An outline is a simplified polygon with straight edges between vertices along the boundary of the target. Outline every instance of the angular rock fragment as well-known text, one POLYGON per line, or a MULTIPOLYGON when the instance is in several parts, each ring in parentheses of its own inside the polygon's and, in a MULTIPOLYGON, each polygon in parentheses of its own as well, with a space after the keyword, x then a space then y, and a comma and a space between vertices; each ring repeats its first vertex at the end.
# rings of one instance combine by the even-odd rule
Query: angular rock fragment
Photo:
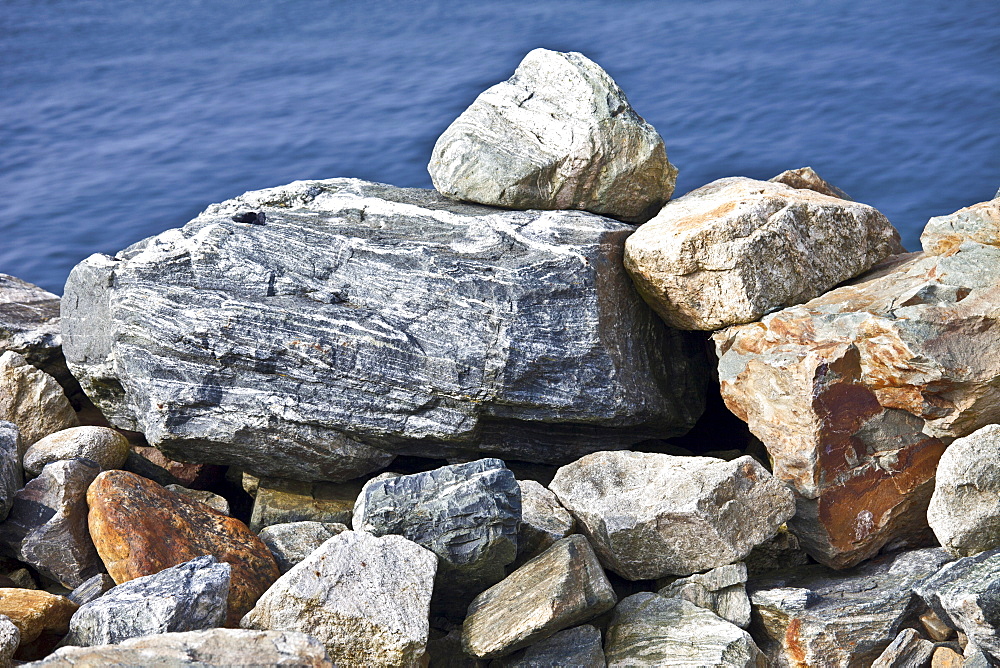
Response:
POLYGON ((579 666, 589 668, 605 668, 606 664, 602 644, 602 633, 593 625, 583 625, 573 628, 564 630, 536 643, 525 649, 496 662, 499 668, 536 668, 554 666, 579 666))
POLYGON ((0 420, 0 521, 6 518, 14 501, 15 495, 23 486, 23 477, 21 461, 20 432, 14 423, 0 420))
POLYGON ((63 429, 79 426, 79 421, 62 388, 52 377, 31 365, 22 355, 9 350, 0 355, 0 420, 12 422, 20 429, 21 447, 28 448, 42 438, 63 429))
POLYGON ((769 180, 770 182, 781 183, 796 189, 809 189, 824 195, 846 200, 853 201, 845 192, 825 181, 811 167, 807 167, 791 170, 787 170, 769 180))
POLYGON ((647 221, 671 196, 678 170, 668 162, 661 136, 632 109, 620 88, 598 65, 581 54, 535 49, 527 54, 511 78, 486 90, 455 120, 436 142, 428 169, 436 189, 449 197, 513 209, 582 209, 632 222, 647 221))
POLYGON ((519 460, 563 463, 592 450, 626 448, 640 441, 685 433, 701 414, 707 377, 703 346, 697 339, 666 328, 637 295, 621 264, 622 245, 632 226, 582 212, 505 211, 454 202, 433 191, 405 189, 348 179, 304 182, 252 193, 211 207, 186 226, 140 242, 112 258, 96 254, 75 267, 67 282, 62 325, 67 361, 89 395, 117 427, 138 431, 171 458, 236 466, 255 475, 304 480, 349 480, 387 466, 395 454, 472 458, 477 452, 503 454, 519 460), (234 211, 266 211, 266 227, 233 222, 234 211))
POLYGON ((922 638, 913 628, 907 628, 902 630, 877 659, 871 664, 871 668, 925 668, 930 665, 934 651, 934 643, 922 638))
POLYGON ((153 482, 124 471, 105 471, 95 479, 87 493, 90 533, 109 574, 120 584, 139 577, 152 574, 207 554, 232 566, 226 624, 234 627, 261 595, 281 575, 267 547, 240 521, 226 516, 182 495, 171 492, 153 482))
POLYGON ((17 493, 7 518, 0 526, 0 546, 4 553, 32 566, 42 574, 72 589, 105 569, 92 541, 88 527, 87 489, 102 469, 94 462, 86 459, 71 459, 49 463, 38 476, 17 493))
POLYGON ((417 666, 424 659, 429 630, 429 609, 437 558, 433 553, 400 536, 375 537, 365 532, 348 531, 331 538, 308 557, 282 576, 262 597, 240 623, 243 628, 267 630, 305 631, 325 644, 334 665, 348 667, 387 666, 417 666))
POLYGON ((219 563, 213 556, 202 556, 152 575, 137 578, 116 586, 102 596, 81 606, 72 616, 67 644, 83 646, 114 644, 130 638, 173 632, 193 631, 218 627, 225 622, 231 567, 226 563, 219 563))
POLYGON ((776 309, 806 302, 848 279, 861 273, 898 250, 899 234, 888 220, 873 207, 775 183, 737 177, 715 181, 671 202, 626 241, 625 265, 643 298, 674 328, 698 330, 711 330, 751 322, 776 309))
POLYGON ((491 661, 477 659, 465 653, 462 646, 461 635, 461 628, 457 627, 446 633, 440 630, 432 628, 427 647, 427 654, 429 665, 435 668, 497 668, 491 661))
POLYGON ((46 436, 35 443, 25 452, 23 461, 24 471, 31 476, 37 476, 47 464, 58 461, 78 458, 91 460, 98 464, 102 470, 122 468, 130 448, 128 440, 121 434, 112 429, 98 426, 81 426, 62 430, 46 436))
POLYGON ((712 613, 683 599, 663 597, 653 593, 641 592, 624 599, 616 606, 606 631, 605 652, 608 667, 645 666, 725 666, 735 668, 767 668, 767 661, 748 633, 712 613))
POLYGON ((21 645, 31 643, 44 633, 58 635, 68 633, 70 619, 79 606, 64 597, 37 590, 0 588, 0 614, 10 619, 19 630, 21 645))
POLYGON ((967 207, 949 215, 930 218, 920 237, 922 248, 928 253, 936 255, 945 255, 955 252, 964 243, 968 241, 991 246, 1000 246, 1000 199, 995 199, 967 207))
POLYGON ((4 615, 0 615, 0 666, 8 667, 12 665, 11 661, 20 643, 20 632, 18 628, 9 618, 4 615))
POLYGON ((962 668, 964 661, 960 653, 949 647, 940 646, 935 649, 932 659, 931 668, 962 668))
POLYGON ((278 524, 267 526, 259 533, 259 537, 270 550, 276 561, 281 572, 285 573, 295 565, 301 562, 330 538, 349 529, 343 524, 306 521, 278 524))
POLYGON ((521 564, 540 554, 557 541, 573 533, 575 522, 567 510, 559 503, 554 494, 534 480, 517 480, 521 491, 522 506, 521 521, 517 540, 518 552, 517 563, 521 564))
POLYGON ((705 457, 685 457, 639 452, 598 452, 559 469, 549 488, 577 520, 583 533, 589 537, 604 566, 630 580, 655 578, 667 575, 687 575, 734 562, 746 557, 753 547, 771 538, 795 510, 791 492, 748 455, 731 462, 705 457))
POLYGON ((746 591, 747 571, 746 564, 738 563, 715 568, 703 574, 697 574, 677 580, 658 590, 660 595, 669 598, 682 598, 700 607, 710 610, 722 618, 745 630, 750 624, 751 606, 746 591))
POLYGON ((809 557, 803 549, 795 535, 788 531, 787 526, 782 526, 773 538, 758 545, 751 552, 743 561, 747 567, 748 575, 755 576, 778 570, 782 570, 809 563, 809 557))
POLYGON ((478 596, 469 607, 462 631, 463 645, 467 653, 480 658, 492 658, 506 655, 539 641, 558 631, 587 621, 612 608, 617 598, 587 539, 578 533, 557 542, 542 554, 518 569, 505 579, 478 596))
POLYGON ((13 351, 25 357, 27 361, 55 378, 63 387, 79 389, 71 377, 62 353, 59 321, 60 309, 60 300, 58 296, 30 283, 6 274, 0 274, 0 352, 13 351))
POLYGON ((956 631, 943 622, 932 610, 928 610, 919 616, 919 620, 927 636, 932 640, 938 642, 946 641, 955 637, 956 631))
POLYGON ((175 484, 168 484, 163 487, 167 490, 185 496, 191 499, 204 504, 210 508, 224 515, 231 515, 229 503, 224 497, 205 490, 200 490, 190 489, 181 485, 175 484))
POLYGON ((305 482, 270 478, 263 478, 258 481, 250 525, 251 530, 258 532, 265 527, 278 524, 307 521, 349 524, 351 520, 354 504, 363 486, 363 482, 355 481, 340 483, 305 482))
POLYGON ((105 573, 100 573, 88 579, 74 589, 74 590, 65 596, 78 605, 83 605, 95 600, 114 587, 116 583, 110 576, 105 573))

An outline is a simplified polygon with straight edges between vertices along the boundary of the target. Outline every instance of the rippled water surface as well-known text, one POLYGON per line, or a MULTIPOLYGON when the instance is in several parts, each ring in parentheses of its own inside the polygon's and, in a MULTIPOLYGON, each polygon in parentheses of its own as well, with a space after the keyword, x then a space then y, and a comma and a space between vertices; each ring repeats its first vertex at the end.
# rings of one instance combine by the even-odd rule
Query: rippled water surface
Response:
POLYGON ((0 6, 0 269, 59 293, 71 266, 93 252, 115 252, 134 241, 186 222, 211 202, 299 179, 352 176, 404 186, 431 187, 425 167, 435 138, 484 88, 508 77, 526 52, 536 47, 580 51, 600 63, 624 89, 634 107, 663 134, 671 161, 680 168, 677 195, 725 175, 767 178, 787 168, 811 165, 829 181, 884 212, 902 231, 905 245, 913 250, 926 219, 992 197, 1000 183, 1000 4, 997 0, 934 2, 809 2, 704 0, 595 2, 583 0, 405 2, 300 0, 253 3, 212 0, 166 3, 84 0, 5 0, 0 6))

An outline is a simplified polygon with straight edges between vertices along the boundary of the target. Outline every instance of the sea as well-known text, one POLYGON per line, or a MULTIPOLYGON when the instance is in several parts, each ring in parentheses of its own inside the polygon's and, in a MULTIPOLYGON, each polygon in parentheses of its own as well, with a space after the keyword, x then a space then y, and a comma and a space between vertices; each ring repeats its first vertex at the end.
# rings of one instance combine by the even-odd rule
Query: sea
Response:
POLYGON ((581 52, 604 67, 624 90, 633 106, 664 138, 670 160, 680 168, 676 196, 722 177, 740 175, 763 179, 807 164, 855 199, 877 207, 898 227, 908 250, 919 249, 919 233, 928 219, 993 197, 1000 184, 1000 0, 621 0, 445 1, 237 0, 3 0, 0 4, 0 270, 60 294, 71 267, 92 253, 113 253, 143 238, 182 225, 208 205, 252 190, 300 180, 348 176, 404 186, 432 187, 426 167, 435 139, 485 88, 509 77, 525 53, 537 47, 581 52))

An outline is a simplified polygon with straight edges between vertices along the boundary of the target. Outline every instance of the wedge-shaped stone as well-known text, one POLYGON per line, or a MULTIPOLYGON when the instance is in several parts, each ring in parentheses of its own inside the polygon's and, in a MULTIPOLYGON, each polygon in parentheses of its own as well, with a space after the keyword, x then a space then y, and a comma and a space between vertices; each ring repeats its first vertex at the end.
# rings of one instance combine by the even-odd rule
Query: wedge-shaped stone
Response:
POLYGON ((307 521, 350 524, 355 502, 363 486, 363 482, 351 481, 340 483, 308 482, 270 478, 264 478, 257 481, 250 528, 258 533, 265 527, 278 524, 307 521))
POLYGON ((54 378, 34 367, 21 355, 12 351, 8 351, 0 355, 0 420, 12 422, 20 429, 21 447, 28 448, 42 438, 58 431, 79 425, 78 418, 62 388, 54 378))
POLYGON ((921 245, 926 252, 937 255, 945 255, 957 251, 962 244, 968 241, 993 246, 1000 246, 1000 199, 994 199, 961 209, 950 215, 930 218, 920 237, 921 245))
POLYGON ((59 317, 60 313, 60 297, 30 283, 6 274, 0 274, 0 353, 10 350, 22 355, 33 365, 53 376, 62 385, 79 391, 79 387, 71 377, 62 353, 59 317))
POLYGON ((338 523, 327 523, 306 521, 271 525, 264 528, 259 534, 260 539, 265 543, 275 558, 281 572, 284 573, 303 560, 333 536, 348 530, 346 525, 338 523))
POLYGON ((0 521, 6 518, 14 501, 15 495, 23 486, 23 476, 21 460, 20 432, 14 423, 6 421, 0 421, 0 521))
POLYGON ((53 462, 78 458, 90 459, 95 462, 104 470, 122 468, 130 449, 129 441, 121 434, 112 429, 98 426, 81 426, 62 430, 49 435, 33 444, 24 454, 23 466, 26 474, 33 476, 38 475, 44 466, 53 462))
POLYGON ((606 668, 606 663, 603 648, 601 631, 592 625, 584 625, 561 631, 522 650, 494 662, 498 668, 536 668, 562 666, 578 666, 588 668, 606 668))
POLYGON ((576 533, 557 542, 541 555, 522 566, 501 582, 479 595, 469 607, 462 631, 462 641, 466 652, 479 658, 490 658, 504 656, 564 629, 587 621, 612 608, 618 599, 586 538, 576 533))
POLYGON ((630 580, 655 578, 670 575, 688 575, 741 560, 757 545, 773 537, 795 510, 791 492, 748 455, 730 462, 707 457, 685 457, 639 452, 598 452, 560 468, 549 487, 575 518, 584 534, 589 537, 604 566, 630 580))
POLYGON ((225 515, 231 515, 231 511, 228 500, 224 497, 206 490, 201 490, 191 489, 178 484, 168 484, 163 487, 169 491, 182 495, 201 503, 218 512, 225 515))
POLYGON ((930 665, 934 651, 934 643, 920 637, 917 631, 911 628, 907 628, 902 630, 877 659, 872 663, 871 668, 925 668, 930 665))
POLYGON ((796 189, 808 189, 826 195, 846 200, 853 201, 845 192, 825 181, 810 166, 797 169, 787 170, 768 180, 771 182, 782 183, 796 189))
POLYGON ((570 535, 574 530, 575 522, 572 516, 558 501, 552 492, 534 480, 517 480, 521 490, 522 508, 521 520, 517 542, 518 555, 517 563, 521 564, 540 554, 557 541, 570 535))
POLYGON ((702 574, 697 574, 674 581, 659 590, 660 595, 669 598, 681 598, 713 612, 722 618, 744 629, 748 627, 750 622, 751 608, 745 585, 747 580, 747 569, 745 564, 739 563, 719 567, 702 574))

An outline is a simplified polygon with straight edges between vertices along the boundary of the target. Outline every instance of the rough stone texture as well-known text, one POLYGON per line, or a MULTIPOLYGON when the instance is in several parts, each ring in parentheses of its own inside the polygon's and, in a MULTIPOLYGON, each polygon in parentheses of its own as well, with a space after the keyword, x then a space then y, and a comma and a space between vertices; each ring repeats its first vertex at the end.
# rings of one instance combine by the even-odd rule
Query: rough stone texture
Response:
POLYGON ((589 537, 603 565, 629 580, 656 578, 668 575, 688 575, 741 560, 757 545, 771 538, 795 510, 791 492, 748 455, 731 462, 705 457, 686 457, 636 452, 598 452, 559 469, 549 488, 576 519, 583 533, 589 537))
POLYGON ((306 521, 271 525, 266 527, 259 533, 259 537, 270 550, 276 561, 281 573, 285 573, 295 565, 301 562, 330 538, 349 529, 343 524, 306 521))
POLYGON ((110 576, 105 573, 100 573, 88 579, 65 596, 78 605, 83 605, 97 599, 115 586, 115 582, 110 576))
POLYGON ((874 555, 886 544, 926 540, 926 505, 932 492, 935 468, 947 442, 1000 420, 1000 357, 992 353, 1000 336, 1000 249, 968 241, 951 255, 912 254, 894 257, 865 276, 809 302, 765 317, 761 322, 730 328, 715 335, 722 393, 728 407, 765 443, 774 463, 774 475, 790 483, 798 493, 797 515, 788 525, 815 559, 836 567, 846 567, 874 555))
POLYGON ((39 590, 4 588, 0 588, 0 614, 10 619, 19 629, 21 645, 33 642, 43 633, 64 634, 68 632, 70 619, 78 606, 67 598, 39 590))
POLYGON ((133 454, 140 456, 158 469, 162 470, 171 478, 171 482, 165 484, 179 484, 192 489, 204 489, 220 481, 227 467, 222 466, 172 460, 154 447, 135 445, 133 449, 133 454))
POLYGON ((872 663, 871 668, 925 668, 930 665, 934 651, 934 643, 922 638, 912 627, 902 630, 877 659, 872 663))
POLYGON ((486 90, 454 121, 436 142, 428 169, 437 190, 453 198, 513 209, 582 209, 632 222, 645 222, 661 208, 673 192, 677 169, 668 162, 663 141, 655 129, 633 110, 620 88, 598 65, 581 54, 535 49, 527 54, 510 79, 486 90))
POLYGON ((750 601, 746 592, 747 569, 745 564, 739 563, 719 567, 702 574, 697 574, 677 580, 659 590, 660 595, 669 598, 682 598, 700 607, 710 610, 722 618, 744 629, 750 625, 751 608, 750 601))
POLYGON ((363 482, 353 481, 342 483, 315 483, 267 478, 259 480, 254 494, 255 498, 250 525, 253 531, 258 532, 266 526, 293 522, 308 521, 350 524, 355 502, 363 486, 363 482))
POLYGON ((400 536, 375 537, 365 532, 347 531, 332 538, 280 578, 262 597, 241 622, 243 628, 300 631, 308 633, 325 644, 332 660, 338 666, 418 666, 424 658, 429 629, 429 610, 437 559, 433 553, 400 536))
POLYGON ((411 475, 397 476, 366 484, 355 505, 353 527, 355 531, 366 531, 376 535, 399 534, 430 550, 440 558, 435 589, 435 611, 460 616, 475 596, 505 577, 505 567, 516 558, 518 528, 521 515, 521 492, 514 475, 499 459, 483 459, 411 475))
POLYGON ((90 532, 95 545, 111 576, 120 584, 139 577, 156 573, 199 556, 209 554, 232 567, 228 606, 227 626, 235 626, 261 595, 281 574, 268 548, 240 521, 226 516, 182 495, 171 492, 153 482, 124 471, 105 471, 95 479, 87 493, 90 532))
POLYGON ((136 578, 115 587, 97 599, 80 607, 70 620, 70 633, 67 639, 68 644, 86 646, 118 643, 129 638, 173 632, 193 631, 218 627, 224 623, 230 586, 230 564, 220 563, 212 556, 202 556, 152 575, 136 578))
POLYGON ((112 429, 98 426, 81 426, 62 430, 49 435, 41 439, 28 448, 24 455, 23 462, 24 472, 32 476, 37 476, 46 465, 55 461, 83 458, 93 460, 104 470, 121 468, 127 457, 130 446, 126 437, 112 429))
POLYGON ((729 668, 767 668, 766 659, 746 632, 708 611, 682 599, 663 597, 653 593, 641 592, 622 600, 615 608, 607 629, 605 639, 605 653, 608 667, 645 666, 670 666, 674 668, 701 668, 707 666, 725 666, 729 668))
POLYGON ((558 501, 554 494, 539 483, 532 480, 517 480, 521 493, 522 506, 521 521, 517 541, 518 557, 515 563, 519 565, 540 554, 557 541, 570 535, 574 531, 575 522, 571 515, 558 501))
POLYGON ((731 325, 751 322, 776 309, 806 302, 842 282, 865 271, 899 249, 899 234, 883 215, 870 206, 780 184, 734 177, 717 180, 667 204, 652 220, 638 229, 626 242, 624 262, 643 298, 672 326, 681 329, 714 330, 731 325))
POLYGON ((20 632, 17 626, 6 616, 0 614, 0 666, 7 668, 12 665, 12 658, 20 643, 20 632))
POLYGON ((20 429, 21 447, 28 448, 42 438, 63 429, 79 426, 79 421, 62 388, 54 378, 34 367, 21 355, 10 350, 0 355, 0 420, 12 422, 20 429))
POLYGON ((587 668, 607 668, 603 651, 601 631, 591 625, 584 625, 564 630, 536 643, 525 649, 496 662, 496 668, 546 668, 562 666, 577 666, 587 668))
POLYGON ((796 667, 810 665, 868 668, 893 640, 902 628, 915 625, 922 607, 912 593, 913 588, 932 575, 950 558, 944 550, 935 548, 902 553, 893 557, 883 557, 848 571, 835 571, 820 565, 800 567, 759 579, 751 579, 748 585, 754 612, 751 630, 775 668, 796 667))
POLYGON ((587 539, 578 533, 557 542, 545 552, 518 569, 505 579, 481 594, 469 606, 462 633, 463 645, 467 653, 480 658, 492 658, 506 655, 547 637, 558 631, 588 621, 613 607, 618 599, 587 539))
POLYGON ((956 636, 956 631, 943 622, 932 610, 928 610, 919 616, 919 620, 927 636, 932 640, 938 642, 946 641, 956 636))
POLYGON ((23 486, 23 478, 21 460, 20 434, 16 425, 12 422, 0 421, 0 521, 6 518, 14 501, 15 495, 23 486))
POLYGON ((962 655, 951 648, 942 646, 936 648, 932 657, 931 668, 962 668, 963 664, 963 659, 962 655))
POLYGON ((304 480, 348 480, 388 465, 395 451, 438 458, 486 451, 521 459, 563 463, 590 450, 619 448, 688 431, 702 411, 707 378, 703 342, 665 327, 637 295, 621 263, 622 245, 632 226, 582 212, 505 211, 454 202, 433 191, 399 188, 349 179, 293 183, 213 205, 186 226, 140 242, 112 258, 96 254, 75 267, 68 280, 63 306, 64 352, 85 390, 116 426, 138 431, 170 457, 230 464, 258 475, 304 480), (249 208, 266 212, 266 226, 235 223, 231 214, 249 208))
POLYGON ((427 646, 427 655, 430 667, 437 668, 496 668, 491 661, 477 659, 466 654, 463 649, 461 639, 461 627, 455 628, 446 633, 432 627, 427 646))
POLYGON ((791 170, 787 170, 768 180, 772 182, 781 183, 796 189, 809 189, 824 195, 846 200, 853 201, 845 192, 822 179, 811 167, 807 166, 802 168, 791 170))
POLYGON ((323 645, 314 638, 303 633, 228 629, 213 629, 178 633, 169 633, 130 639, 119 644, 88 647, 64 647, 43 660, 25 665, 34 668, 79 668, 94 666, 154 666, 158 668, 227 668, 233 666, 290 666, 306 668, 333 668, 323 645))
POLYGON ((39 287, 7 274, 0 274, 0 353, 10 350, 24 356, 30 363, 56 378, 64 387, 75 387, 71 377, 62 353, 59 321, 60 309, 60 300, 58 296, 39 287))
POLYGON ((1000 546, 1000 425, 986 425, 969 435, 954 441, 942 455, 937 469, 934 491, 928 507, 927 518, 930 526, 941 545, 955 556, 970 556, 1000 546))
POLYGON ((1000 199, 995 199, 961 209, 953 214, 930 218, 920 237, 922 248, 930 254, 945 255, 955 252, 964 243, 969 241, 992 246, 1000 246, 1000 199))
POLYGON ((87 489, 102 469, 94 462, 84 458, 57 461, 47 465, 38 476, 17 493, 7 519, 0 526, 0 546, 4 553, 32 566, 42 574, 72 589, 105 569, 94 546, 88 528, 87 489))
POLYGON ((224 497, 205 490, 195 490, 176 484, 169 484, 164 486, 165 489, 182 495, 199 502, 220 513, 226 515, 231 515, 229 503, 224 497))
POLYGON ((783 525, 772 539, 758 545, 751 552, 743 561, 747 567, 748 575, 754 576, 778 570, 782 570, 809 563, 809 557, 803 549, 795 535, 788 531, 787 526, 783 525))

